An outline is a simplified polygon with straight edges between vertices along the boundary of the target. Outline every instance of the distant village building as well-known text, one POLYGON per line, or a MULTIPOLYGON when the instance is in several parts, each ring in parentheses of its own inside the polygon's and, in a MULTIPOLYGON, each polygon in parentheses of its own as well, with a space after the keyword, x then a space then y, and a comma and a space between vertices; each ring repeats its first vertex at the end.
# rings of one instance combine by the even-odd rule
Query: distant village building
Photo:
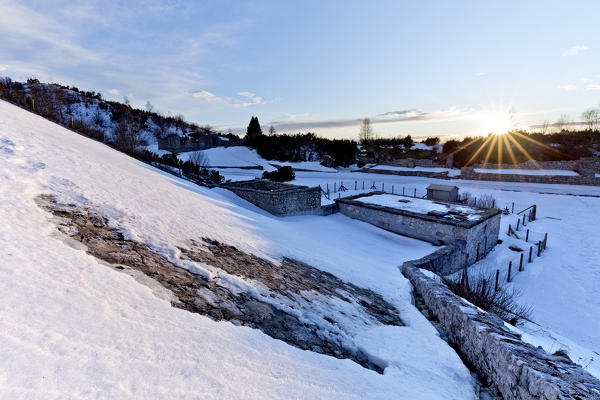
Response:
POLYGON ((174 153, 179 153, 202 150, 228 144, 216 134, 210 133, 205 134, 198 134, 189 136, 180 136, 176 134, 171 134, 162 138, 158 136, 158 146, 159 150, 165 150, 174 153))
POLYGON ((458 202, 458 192, 459 188, 457 186, 437 184, 430 184, 427 188, 427 199, 432 200, 450 202, 458 202))

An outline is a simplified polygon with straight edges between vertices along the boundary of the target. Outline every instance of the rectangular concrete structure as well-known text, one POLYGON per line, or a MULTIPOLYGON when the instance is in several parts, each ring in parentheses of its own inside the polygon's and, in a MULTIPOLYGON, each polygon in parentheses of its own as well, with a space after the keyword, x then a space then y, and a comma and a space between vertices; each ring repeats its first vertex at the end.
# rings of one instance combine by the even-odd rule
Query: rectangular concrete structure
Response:
POLYGON ((451 202, 455 202, 458 201, 458 187, 450 185, 430 184, 427 188, 427 199, 432 200, 451 202))
POLYGON ((332 206, 329 211, 321 208, 321 187, 310 187, 274 182, 262 179, 256 179, 245 181, 233 182, 219 185, 231 191, 240 197, 257 206, 277 216, 287 216, 307 214, 325 214, 333 212, 332 206))
POLYGON ((388 194, 381 192, 374 192, 335 200, 341 213, 349 217, 363 221, 395 233, 448 247, 443 253, 443 263, 436 263, 430 267, 436 272, 443 275, 451 274, 475 262, 489 252, 497 243, 500 226, 500 210, 481 208, 388 194))

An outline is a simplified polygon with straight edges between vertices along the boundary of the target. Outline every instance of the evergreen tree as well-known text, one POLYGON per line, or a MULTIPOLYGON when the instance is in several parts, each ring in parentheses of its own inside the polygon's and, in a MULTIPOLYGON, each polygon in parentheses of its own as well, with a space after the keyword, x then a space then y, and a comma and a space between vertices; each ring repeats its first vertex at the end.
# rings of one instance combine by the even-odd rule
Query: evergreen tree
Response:
POLYGON ((256 144, 257 139, 262 135, 262 131, 257 117, 252 116, 249 124, 247 128, 246 137, 246 143, 252 147, 256 144))

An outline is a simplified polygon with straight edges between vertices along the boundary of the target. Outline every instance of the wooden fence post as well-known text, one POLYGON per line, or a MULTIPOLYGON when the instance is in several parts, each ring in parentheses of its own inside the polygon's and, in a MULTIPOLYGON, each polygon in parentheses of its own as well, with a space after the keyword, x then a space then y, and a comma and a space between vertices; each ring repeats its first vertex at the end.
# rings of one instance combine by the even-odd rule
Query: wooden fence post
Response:
POLYGON ((357 189, 357 181, 355 181, 355 192, 357 189))
POLYGON ((528 242, 529 233, 529 229, 527 229, 526 236, 526 242, 528 242))
POLYGON ((524 255, 522 252, 520 255, 519 272, 523 271, 523 261, 524 255))
POLYGON ((512 202, 512 206, 511 211, 512 209, 511 213, 514 213, 514 202, 512 202))
POLYGON ((334 181, 334 193, 338 192, 337 191, 336 181, 335 183, 334 181))
POLYGON ((507 230, 507 235, 510 235, 511 229, 511 224, 509 224, 508 231, 507 230))
POLYGON ((362 186, 362 190, 366 189, 365 188, 365 184, 363 179, 362 186))
POLYGON ((537 255, 539 258, 541 254, 541 241, 538 241, 537 248, 538 246, 537 255))
POLYGON ((511 275, 512 265, 512 261, 509 261, 508 273, 507 278, 507 282, 511 282, 511 275))
POLYGON ((532 261, 532 254, 533 246, 530 246, 529 256, 528 258, 528 262, 531 263, 532 261))
POLYGON ((525 226, 526 224, 526 220, 525 222, 526 216, 527 215, 523 214, 523 220, 522 225, 525 226))
POLYGON ((498 288, 499 274, 499 269, 496 270, 495 283, 495 291, 498 291, 499 287, 498 288))
POLYGON ((545 234, 543 242, 543 249, 546 250, 547 242, 548 233, 545 233, 545 234))
POLYGON ((392 185, 392 194, 394 194, 394 185, 392 185))
POLYGON ((516 230, 518 231, 519 230, 520 222, 520 217, 517 221, 516 230))
POLYGON ((414 190, 414 196, 416 199, 416 187, 414 190))
POLYGON ((382 192, 385 192, 384 185, 384 183, 382 183, 382 192))

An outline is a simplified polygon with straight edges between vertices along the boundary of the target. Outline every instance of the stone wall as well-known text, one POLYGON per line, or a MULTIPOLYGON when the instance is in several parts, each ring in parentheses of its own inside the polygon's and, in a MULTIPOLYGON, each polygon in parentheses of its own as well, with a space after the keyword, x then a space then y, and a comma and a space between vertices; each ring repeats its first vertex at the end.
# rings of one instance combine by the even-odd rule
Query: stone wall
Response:
MULTIPOLYGON (((585 157, 577 160, 545 161, 536 161, 530 160, 517 164, 484 164, 480 163, 472 165, 475 168, 500 169, 528 169, 532 170, 541 169, 567 170, 576 172, 585 177, 594 177, 595 173, 600 173, 600 158, 596 157, 585 157)), ((575 179, 579 177, 571 177, 575 179)), ((588 183, 580 183, 584 185, 588 183)))
POLYGON ((430 178, 445 179, 449 179, 448 172, 437 172, 421 171, 417 170, 413 171, 404 171, 390 170, 367 168, 363 168, 351 172, 361 172, 379 174, 395 175, 404 176, 417 176, 430 178))
POLYGON ((410 261, 403 264, 402 272, 409 279, 417 293, 422 296, 427 308, 439 319, 439 326, 449 342, 457 348, 465 360, 482 376, 493 382, 506 400, 517 400, 600 399, 600 382, 564 355, 552 355, 523 341, 519 335, 509 330, 499 317, 481 310, 455 295, 441 282, 425 274, 410 261))
POLYGON ((282 216, 286 216, 308 214, 319 214, 326 215, 335 211, 325 209, 321 210, 321 191, 320 187, 310 187, 279 183, 258 179, 256 180, 228 183, 220 186, 233 192, 240 197, 257 206, 275 215, 282 216))
POLYGON ((495 209, 488 210, 483 214, 481 220, 473 221, 452 221, 429 215, 412 213, 407 211, 394 209, 355 201, 351 198, 335 199, 341 213, 351 218, 363 221, 389 231, 436 244, 445 244, 452 249, 442 251, 431 258, 430 268, 435 272, 443 275, 450 274, 474 263, 485 256, 497 243, 500 225, 500 211, 495 209))
POLYGON ((582 176, 538 175, 503 174, 489 173, 478 173, 474 171, 472 167, 462 167, 460 176, 455 177, 455 179, 477 180, 492 181, 516 182, 533 183, 556 184, 581 185, 596 186, 600 186, 600 178, 595 177, 595 175, 582 176))
POLYGON ((488 163, 486 164, 482 163, 472 164, 476 168, 499 169, 544 169, 567 170, 575 170, 578 161, 569 160, 553 161, 540 161, 528 160, 518 164, 498 164, 488 163))
POLYGON ((403 158, 405 159, 395 159, 385 164, 396 166, 409 167, 411 168, 416 166, 421 167, 433 167, 434 165, 433 160, 428 159, 403 158))

